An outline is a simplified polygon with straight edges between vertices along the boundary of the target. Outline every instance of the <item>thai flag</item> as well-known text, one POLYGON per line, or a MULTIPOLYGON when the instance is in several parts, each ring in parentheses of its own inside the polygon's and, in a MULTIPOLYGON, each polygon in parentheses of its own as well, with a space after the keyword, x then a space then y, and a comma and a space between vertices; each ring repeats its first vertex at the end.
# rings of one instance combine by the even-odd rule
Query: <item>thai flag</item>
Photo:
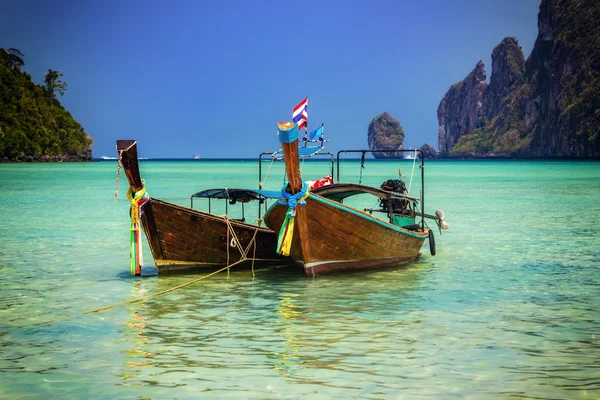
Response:
POLYGON ((307 112, 308 102, 308 98, 303 99, 298 105, 294 107, 293 112, 293 121, 298 124, 298 128, 300 131, 303 127, 307 127, 308 116, 307 112))

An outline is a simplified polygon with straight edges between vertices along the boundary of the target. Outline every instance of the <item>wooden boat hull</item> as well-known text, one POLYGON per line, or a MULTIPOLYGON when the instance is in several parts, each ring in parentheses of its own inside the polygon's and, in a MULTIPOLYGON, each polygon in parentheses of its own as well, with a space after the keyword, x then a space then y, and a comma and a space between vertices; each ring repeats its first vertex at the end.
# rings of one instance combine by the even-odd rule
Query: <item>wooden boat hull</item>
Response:
MULTIPOLYGON (((295 224, 290 254, 292 258, 303 265, 307 276, 321 275, 343 271, 362 270, 389 267, 405 263, 419 257, 422 244, 428 237, 427 232, 411 231, 401 228, 380 220, 367 213, 311 193, 304 206, 297 206, 297 212, 305 213, 307 227, 305 235, 300 235, 298 231, 299 224, 295 224)), ((265 216, 265 222, 268 227, 279 233, 288 206, 275 204, 269 210, 265 216)))
MULTIPOLYGON (((229 265, 243 259, 239 247, 246 252, 244 262, 237 264, 236 268, 253 265, 257 267, 272 265, 294 264, 290 258, 281 256, 276 251, 277 238, 276 233, 266 228, 253 225, 166 202, 151 197, 141 208, 141 222, 159 273, 164 273, 197 269, 215 269, 229 265), (233 242, 234 238, 229 227, 231 227, 237 238, 240 246, 233 242), (252 240, 256 233, 255 241, 252 240)), ((117 140, 117 149, 128 181, 130 193, 135 193, 144 189, 144 183, 140 175, 136 140, 117 140)))
MULTIPOLYGON (((159 274, 194 269, 214 269, 231 264, 241 259, 241 253, 234 243, 225 218, 200 211, 176 205, 156 199, 152 199, 143 207, 142 222, 159 274)), ((256 259, 254 267, 289 264, 291 260, 276 253, 277 235, 269 229, 248 224, 233 220, 228 220, 244 250, 248 249, 247 260, 235 268, 252 266, 252 258, 256 259), (256 233, 256 252, 250 243, 256 233)))

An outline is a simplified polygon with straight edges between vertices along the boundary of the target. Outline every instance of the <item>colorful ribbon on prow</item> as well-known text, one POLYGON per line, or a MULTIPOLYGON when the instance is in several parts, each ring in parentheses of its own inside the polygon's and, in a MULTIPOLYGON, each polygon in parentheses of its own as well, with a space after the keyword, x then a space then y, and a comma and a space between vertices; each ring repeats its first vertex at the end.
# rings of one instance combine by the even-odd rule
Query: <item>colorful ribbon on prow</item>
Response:
POLYGON ((293 237, 295 216, 296 214, 296 205, 305 205, 306 203, 305 199, 309 196, 308 187, 307 183, 305 182, 300 191, 293 195, 292 195, 286 191, 288 183, 285 183, 281 189, 282 199, 279 200, 279 204, 284 205, 288 205, 288 210, 279 232, 277 250, 278 254, 289 256, 293 237))
POLYGON ((130 187, 126 195, 131 203, 130 215, 131 219, 130 250, 130 264, 131 274, 138 276, 141 274, 141 267, 143 263, 142 243, 141 239, 140 220, 142 209, 142 207, 151 199, 144 186, 140 191, 133 193, 130 187))

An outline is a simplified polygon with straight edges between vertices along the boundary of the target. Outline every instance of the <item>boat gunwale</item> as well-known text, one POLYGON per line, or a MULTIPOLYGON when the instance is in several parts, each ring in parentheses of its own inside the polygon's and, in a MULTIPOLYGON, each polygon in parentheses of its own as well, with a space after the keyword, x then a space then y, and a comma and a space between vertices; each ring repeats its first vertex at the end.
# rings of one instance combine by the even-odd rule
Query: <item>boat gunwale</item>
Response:
MULTIPOLYGON (((310 193, 306 200, 313 199, 321 203, 326 204, 339 209, 347 211, 366 220, 376 223, 384 227, 395 231, 404 234, 414 237, 424 239, 428 237, 428 233, 420 233, 417 231, 413 231, 394 225, 371 214, 352 207, 321 196, 315 193, 309 192, 310 193)), ((276 202, 269 207, 265 216, 275 207, 280 206, 280 204, 276 202)))
POLYGON ((211 213, 204 211, 182 206, 156 198, 151 198, 150 203, 154 201, 161 203, 163 205, 177 209, 183 212, 191 213, 196 214, 204 218, 223 223, 225 223, 224 216, 227 216, 227 219, 232 225, 250 229, 257 229, 263 232, 275 232, 268 227, 264 227, 240 221, 236 219, 230 218, 227 214, 221 215, 215 215, 211 213))
POLYGON ((324 198, 330 198, 327 196, 320 193, 323 192, 334 192, 335 189, 340 188, 340 193, 345 191, 349 192, 351 188, 354 188, 356 192, 340 198, 344 199, 361 194, 369 194, 382 199, 387 199, 389 198, 394 199, 409 200, 416 204, 420 203, 418 199, 399 193, 385 190, 361 184, 347 183, 334 183, 336 184, 327 185, 314 189, 310 194, 317 194, 324 198))

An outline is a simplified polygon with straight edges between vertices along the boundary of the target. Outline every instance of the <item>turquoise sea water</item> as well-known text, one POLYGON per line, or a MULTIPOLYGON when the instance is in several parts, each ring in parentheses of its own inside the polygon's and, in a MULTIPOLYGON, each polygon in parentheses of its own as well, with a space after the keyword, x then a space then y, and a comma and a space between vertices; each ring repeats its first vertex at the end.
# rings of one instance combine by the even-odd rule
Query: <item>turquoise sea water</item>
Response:
MULTIPOLYGON (((440 236, 436 230, 437 255, 433 258, 425 245, 422 259, 402 268, 310 278, 292 268, 258 270, 254 279, 249 271, 225 272, 162 296, 85 316, 86 311, 139 298, 189 281, 200 275, 156 276, 146 241, 144 278, 128 276, 129 203, 125 197, 126 179, 121 173, 119 200, 113 201, 116 161, 76 164, 0 164, 0 332, 0 387, 0 399, 78 398, 115 399, 281 398, 460 399, 600 399, 600 162, 447 161, 426 162, 426 213, 443 208, 451 229, 440 236), (31 325, 67 315, 52 324, 31 325)), ((149 161, 140 164, 150 196, 187 206, 191 193, 211 187, 257 187, 257 161, 149 161)), ((367 162, 362 182, 379 186, 385 179, 397 177, 399 165, 408 177, 413 163, 367 162)), ((280 189, 283 173, 280 164, 262 164, 268 188, 280 189)), ((317 178, 327 173, 327 163, 304 164, 303 176, 317 178)), ((342 179, 357 181, 359 162, 342 163, 342 179)), ((356 207, 370 207, 375 204, 356 199, 356 207)), ((418 196, 421 181, 414 180, 411 189, 418 196)))

